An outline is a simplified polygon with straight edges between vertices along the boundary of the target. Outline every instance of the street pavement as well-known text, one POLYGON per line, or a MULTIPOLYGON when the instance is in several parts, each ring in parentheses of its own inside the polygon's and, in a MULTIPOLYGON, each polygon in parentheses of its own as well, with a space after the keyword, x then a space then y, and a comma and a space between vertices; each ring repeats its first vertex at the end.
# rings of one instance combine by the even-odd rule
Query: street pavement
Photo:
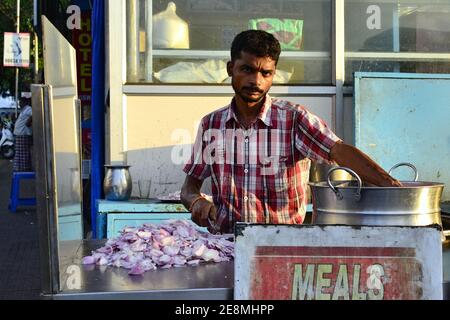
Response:
MULTIPOLYGON (((16 213, 9 213, 8 208, 12 170, 12 163, 8 160, 0 159, 0 300, 10 299, 17 300, 21 300, 40 299, 40 269, 39 248, 37 219, 35 207, 19 207, 16 213)), ((21 186, 21 197, 27 197, 34 196, 35 189, 34 181, 26 180, 21 186)))

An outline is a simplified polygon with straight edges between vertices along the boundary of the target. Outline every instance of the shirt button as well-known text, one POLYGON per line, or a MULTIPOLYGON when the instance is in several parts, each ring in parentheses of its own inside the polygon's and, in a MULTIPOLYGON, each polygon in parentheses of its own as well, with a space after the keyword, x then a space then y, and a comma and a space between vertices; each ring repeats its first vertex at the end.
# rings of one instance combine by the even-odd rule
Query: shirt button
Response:
POLYGON ((246 197, 245 195, 244 200, 247 201, 248 199, 247 195, 246 197))
POLYGON ((248 173, 248 169, 246 169, 245 168, 244 173, 248 173))

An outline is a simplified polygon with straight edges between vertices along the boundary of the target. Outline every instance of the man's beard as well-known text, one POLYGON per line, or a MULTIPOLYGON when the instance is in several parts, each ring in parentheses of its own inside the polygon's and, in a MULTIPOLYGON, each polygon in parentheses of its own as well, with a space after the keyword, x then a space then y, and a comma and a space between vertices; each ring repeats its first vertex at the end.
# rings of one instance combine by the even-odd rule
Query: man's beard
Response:
POLYGON ((258 88, 243 87, 242 89, 238 89, 232 80, 232 86, 236 94, 244 101, 248 103, 253 103, 260 102, 265 96, 267 92, 268 91, 263 91, 258 88), (245 95, 245 91, 248 89, 252 89, 259 92, 261 94, 256 98, 252 98, 245 95))

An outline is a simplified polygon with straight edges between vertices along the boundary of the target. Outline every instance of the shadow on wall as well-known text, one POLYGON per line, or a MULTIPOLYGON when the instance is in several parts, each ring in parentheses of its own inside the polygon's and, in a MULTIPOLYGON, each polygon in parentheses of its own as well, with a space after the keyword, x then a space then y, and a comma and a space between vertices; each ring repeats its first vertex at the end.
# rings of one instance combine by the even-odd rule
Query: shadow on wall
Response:
MULTIPOLYGON (((151 148, 132 150, 126 153, 127 164, 131 166, 129 170, 133 182, 132 197, 139 197, 138 180, 151 180, 150 198, 168 195, 170 193, 181 190, 182 185, 185 179, 186 174, 182 170, 184 166, 181 157, 174 157, 179 159, 172 160, 172 153, 184 146, 179 145, 156 148, 151 148)), ((201 191, 207 194, 211 194, 211 187, 210 178, 206 178, 201 191)), ((191 144, 187 148, 190 156, 191 148, 191 144)))

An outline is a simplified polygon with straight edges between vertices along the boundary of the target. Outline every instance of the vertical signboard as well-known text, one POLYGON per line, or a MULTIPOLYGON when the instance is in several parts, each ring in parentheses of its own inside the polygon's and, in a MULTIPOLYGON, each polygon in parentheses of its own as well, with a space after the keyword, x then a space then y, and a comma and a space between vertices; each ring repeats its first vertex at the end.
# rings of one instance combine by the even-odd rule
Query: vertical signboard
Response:
POLYGON ((442 251, 440 230, 434 227, 361 227, 355 228, 348 226, 287 226, 239 225, 237 229, 235 260, 235 299, 286 300, 397 300, 442 299, 442 251))
MULTIPOLYGON (((91 119, 91 105, 92 83, 92 46, 91 23, 91 12, 90 9, 81 11, 80 20, 80 28, 72 30, 72 43, 77 53, 78 95, 81 102, 81 111, 82 121, 87 121, 91 119)), ((83 179, 88 178, 89 176, 88 162, 91 157, 91 132, 90 128, 82 128, 82 154, 83 162, 86 170, 83 170, 83 179)))
POLYGON ((30 33, 18 33, 4 32, 4 54, 3 65, 6 67, 24 67, 28 68, 30 63, 30 33))
POLYGON ((92 71, 92 65, 91 58, 92 54, 91 17, 91 11, 85 11, 81 13, 80 24, 80 29, 74 29, 72 32, 72 44, 77 53, 78 92, 79 98, 81 101, 83 113, 83 120, 90 118, 91 97, 92 87, 91 83, 92 71))

